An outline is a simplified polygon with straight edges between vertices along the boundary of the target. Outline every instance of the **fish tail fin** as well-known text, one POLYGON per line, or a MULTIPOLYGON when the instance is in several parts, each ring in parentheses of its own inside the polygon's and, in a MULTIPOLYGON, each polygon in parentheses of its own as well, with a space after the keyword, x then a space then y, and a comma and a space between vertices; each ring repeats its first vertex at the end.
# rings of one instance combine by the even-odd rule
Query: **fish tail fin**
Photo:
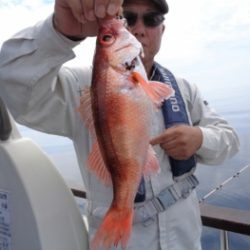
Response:
POLYGON ((104 250, 111 248, 113 246, 117 247, 120 242, 122 249, 125 249, 126 247, 131 233, 133 217, 133 208, 122 209, 122 210, 113 205, 111 207, 105 216, 102 223, 99 228, 94 237, 91 243, 91 250, 103 249, 104 250))
POLYGON ((141 75, 140 73, 134 71, 132 75, 133 79, 140 84, 143 89, 148 96, 150 97, 154 104, 158 107, 160 107, 163 101, 173 96, 174 92, 173 88, 172 88, 166 84, 160 82, 154 81, 147 82, 141 75))

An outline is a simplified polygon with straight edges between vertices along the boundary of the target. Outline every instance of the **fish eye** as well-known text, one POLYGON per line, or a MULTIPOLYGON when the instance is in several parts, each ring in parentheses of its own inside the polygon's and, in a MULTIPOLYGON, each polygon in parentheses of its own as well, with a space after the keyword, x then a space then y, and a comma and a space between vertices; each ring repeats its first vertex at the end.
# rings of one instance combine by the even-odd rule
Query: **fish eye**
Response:
POLYGON ((114 38, 113 34, 108 33, 106 34, 105 34, 101 37, 100 42, 104 45, 110 45, 114 42, 114 38))
POLYGON ((106 36, 105 34, 102 38, 102 39, 104 42, 108 42, 112 40, 112 35, 108 34, 106 36))

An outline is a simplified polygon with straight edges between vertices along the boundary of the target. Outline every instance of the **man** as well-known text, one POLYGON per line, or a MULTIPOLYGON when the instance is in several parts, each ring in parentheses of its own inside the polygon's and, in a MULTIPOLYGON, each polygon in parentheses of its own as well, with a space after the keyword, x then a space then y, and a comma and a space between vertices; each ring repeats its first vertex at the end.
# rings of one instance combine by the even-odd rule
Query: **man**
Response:
POLYGON ((235 154, 238 150, 239 144, 237 136, 234 131, 225 120, 218 116, 209 106, 205 104, 196 86, 182 79, 176 78, 167 70, 153 60, 159 49, 164 28, 164 16, 168 11, 168 6, 165 0, 125 0, 123 4, 121 0, 79 0, 72 1, 56 0, 54 15, 33 27, 22 31, 4 44, 0 56, 0 82, 1 96, 4 100, 17 121, 34 129, 71 138, 75 148, 82 175, 88 196, 88 216, 90 229, 89 234, 91 238, 112 200, 112 189, 104 186, 84 167, 91 147, 91 141, 88 132, 75 109, 79 106, 79 89, 83 89, 83 84, 91 83, 91 70, 86 68, 66 68, 61 65, 74 57, 72 49, 87 37, 96 35, 98 27, 96 20, 100 18, 111 18, 121 11, 121 4, 128 24, 128 28, 143 45, 145 56, 142 60, 149 78, 162 81, 172 85, 176 92, 175 96, 163 106, 162 113, 158 111, 153 120, 154 127, 151 144, 154 145, 161 168, 161 172, 155 176, 143 179, 140 186, 141 192, 135 199, 135 215, 132 234, 128 244, 128 249, 145 250, 161 249, 168 250, 201 250, 200 238, 201 234, 201 225, 199 209, 195 188, 197 181, 193 175, 196 160, 205 164, 218 164, 235 154))

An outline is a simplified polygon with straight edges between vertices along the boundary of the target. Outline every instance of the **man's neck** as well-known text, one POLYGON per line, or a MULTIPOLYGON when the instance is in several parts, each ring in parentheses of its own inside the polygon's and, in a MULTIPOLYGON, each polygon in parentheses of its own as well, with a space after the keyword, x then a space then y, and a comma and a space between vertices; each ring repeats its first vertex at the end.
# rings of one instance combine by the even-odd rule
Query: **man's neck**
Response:
POLYGON ((143 62, 145 68, 148 78, 150 78, 152 73, 153 63, 154 62, 143 62))

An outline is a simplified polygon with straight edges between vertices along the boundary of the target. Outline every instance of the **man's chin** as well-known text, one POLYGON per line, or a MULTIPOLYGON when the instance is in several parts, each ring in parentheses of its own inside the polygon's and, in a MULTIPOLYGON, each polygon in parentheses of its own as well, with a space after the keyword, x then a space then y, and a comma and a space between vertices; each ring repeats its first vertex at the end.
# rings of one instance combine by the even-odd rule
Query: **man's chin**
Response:
POLYGON ((148 56, 147 51, 147 50, 144 49, 142 55, 141 53, 141 58, 142 62, 145 62, 147 59, 147 54, 148 56))

